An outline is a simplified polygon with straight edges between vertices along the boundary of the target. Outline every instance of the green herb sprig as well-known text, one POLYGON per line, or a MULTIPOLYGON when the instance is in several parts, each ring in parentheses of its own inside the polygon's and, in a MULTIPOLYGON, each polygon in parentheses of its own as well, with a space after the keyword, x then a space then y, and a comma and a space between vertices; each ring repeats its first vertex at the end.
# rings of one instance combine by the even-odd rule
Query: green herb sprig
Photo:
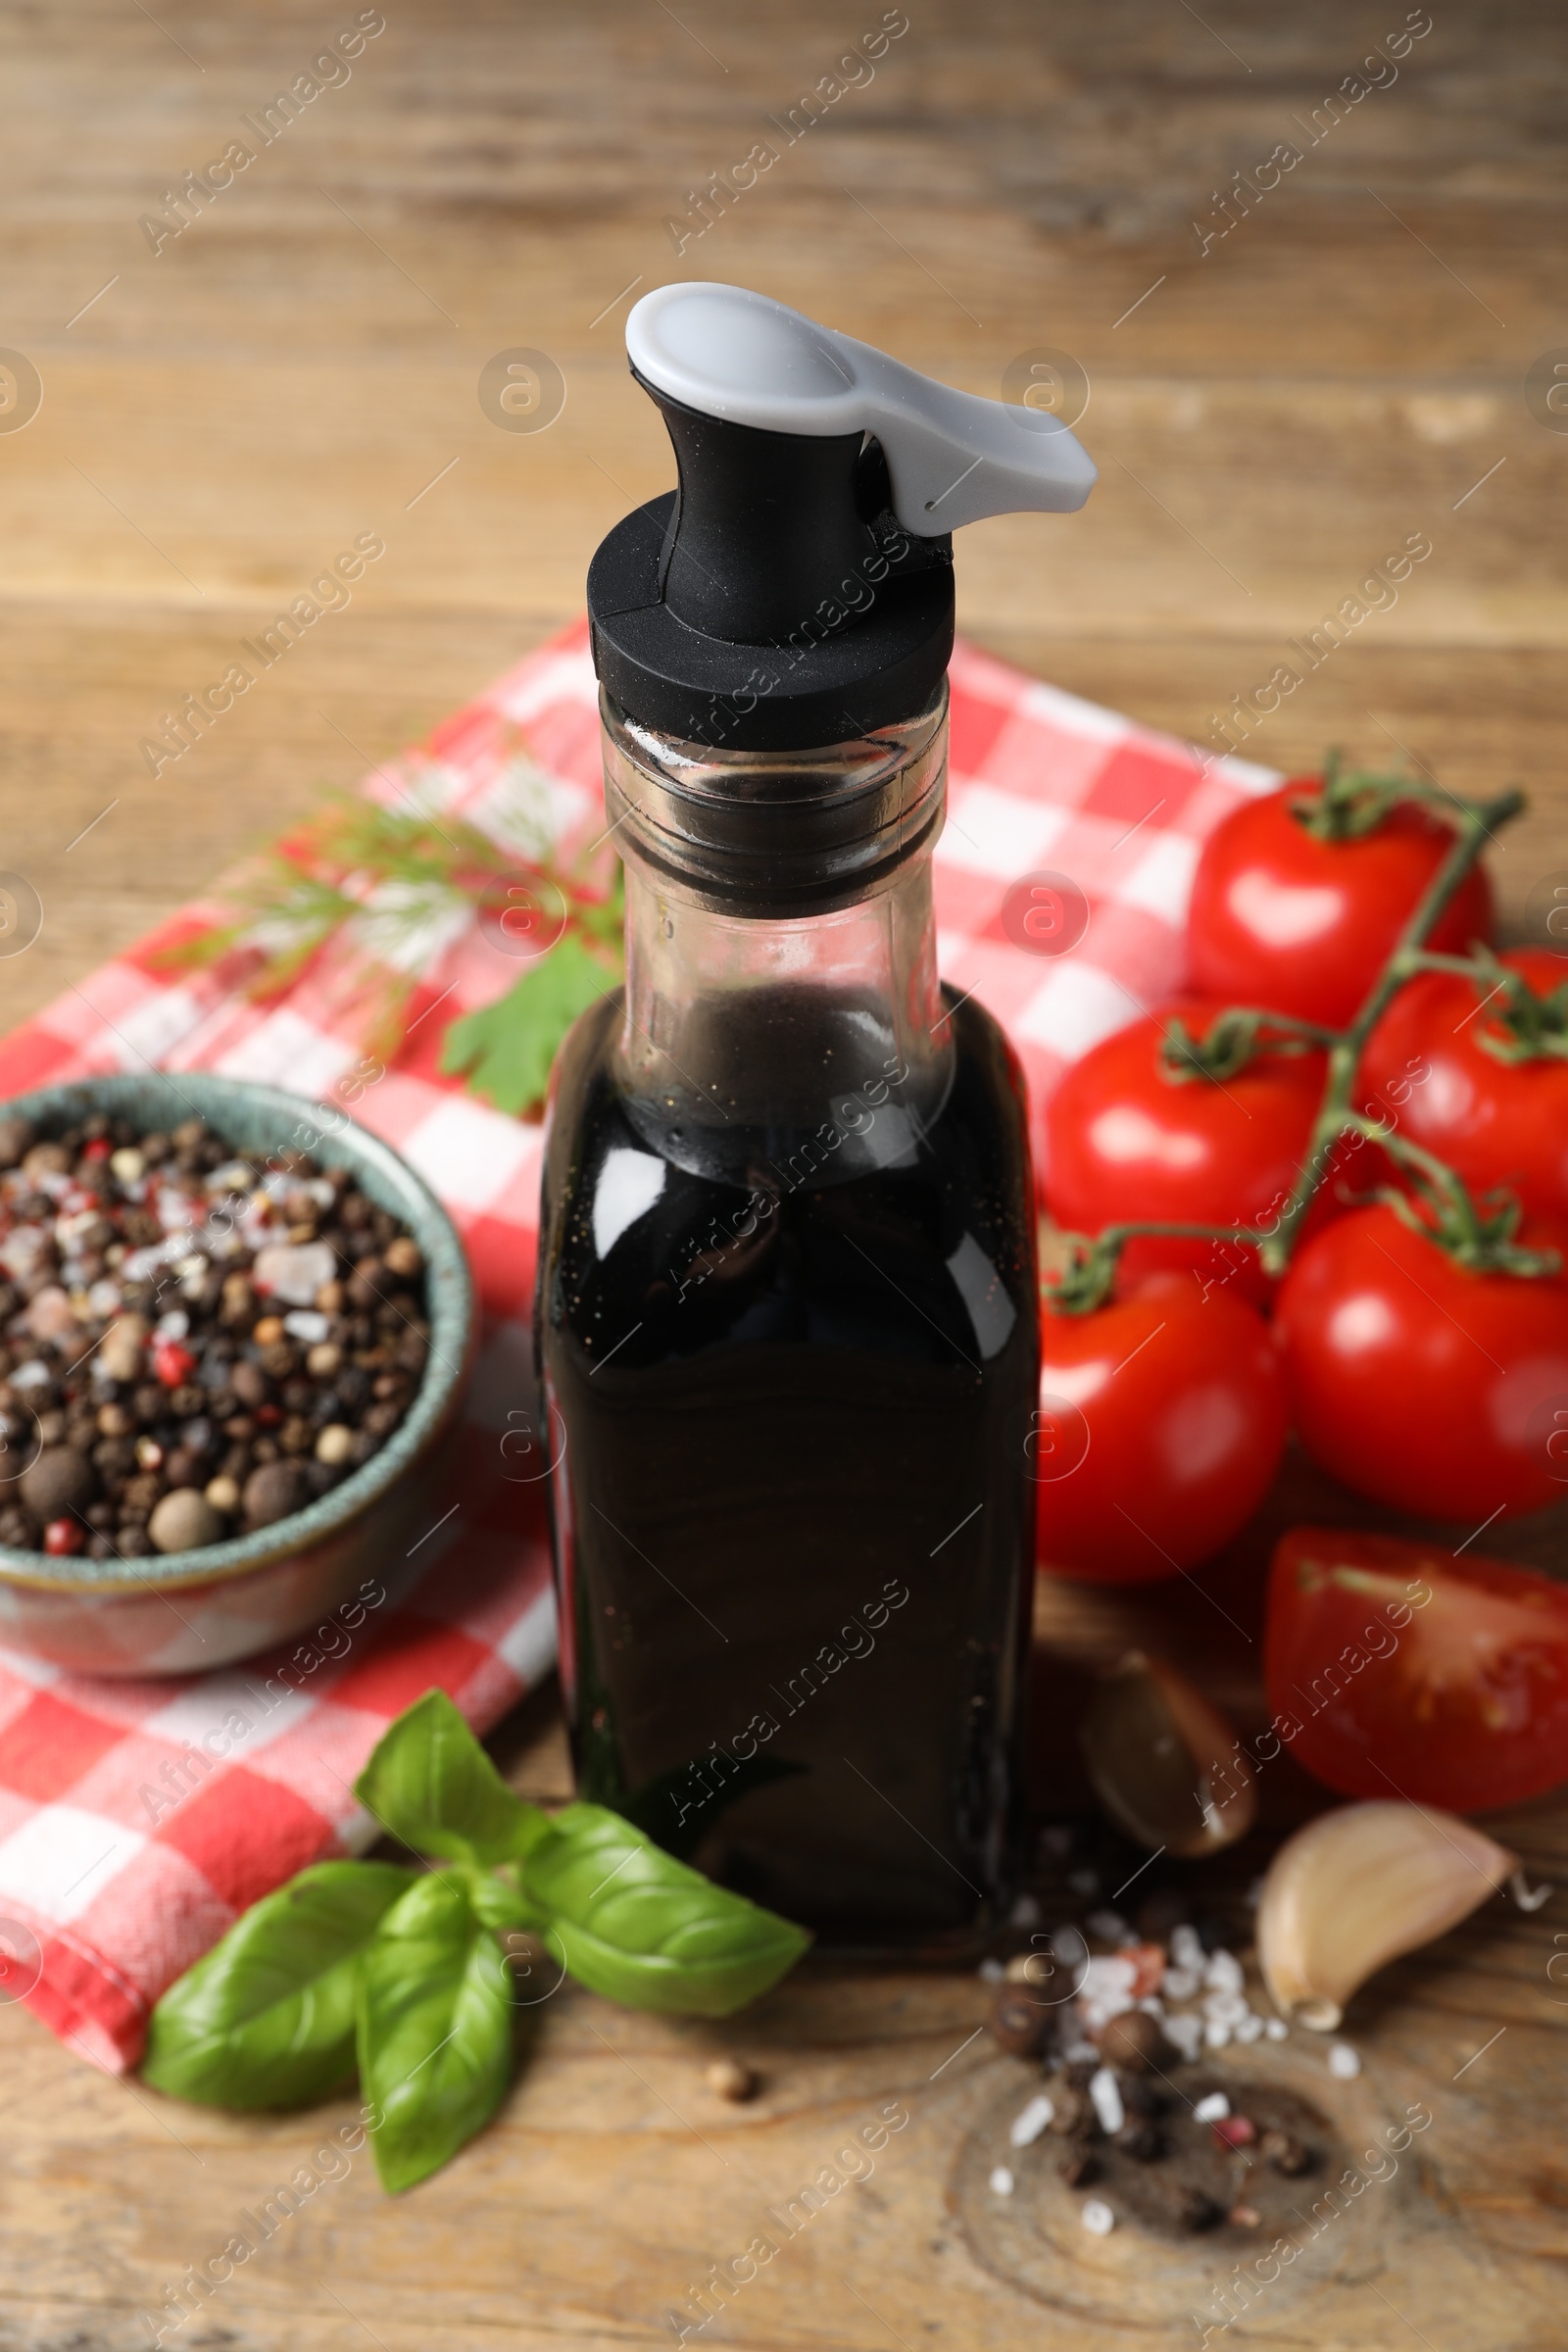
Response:
POLYGON ((165 951, 165 961, 180 969, 247 958, 236 975, 252 998, 268 1001, 292 989, 313 966, 329 981, 339 1013, 357 1022, 366 1049, 390 1061, 403 1044, 417 984, 424 970, 476 916, 490 919, 507 952, 527 933, 515 923, 519 892, 550 912, 549 938, 499 1000, 450 1023, 440 1064, 508 1114, 519 1115, 542 1101, 555 1054, 575 1017, 620 979, 623 907, 618 864, 612 850, 563 865, 551 846, 546 776, 519 745, 503 772, 503 789, 489 797, 486 830, 445 810, 432 814, 407 794, 397 808, 358 796, 336 794, 223 886, 236 915, 165 951))
POLYGON ((491 2118, 511 2082, 518 2003, 500 1938, 510 1930, 529 1930, 562 1969, 592 1990, 633 2008, 714 2017, 730 2014, 779 1981, 811 1940, 805 1931, 709 1881, 613 1811, 574 1802, 552 1817, 509 1789, 450 1697, 432 1689, 388 1727, 356 1785, 356 1794, 382 1826, 415 1851, 437 1859, 428 1872, 373 1860, 318 1863, 254 1906, 156 2005, 142 2073, 157 2089, 195 2102, 247 2110, 296 2107, 330 2094, 357 2071, 366 2096, 378 2174, 389 2192, 408 2188, 439 2169, 491 2118))

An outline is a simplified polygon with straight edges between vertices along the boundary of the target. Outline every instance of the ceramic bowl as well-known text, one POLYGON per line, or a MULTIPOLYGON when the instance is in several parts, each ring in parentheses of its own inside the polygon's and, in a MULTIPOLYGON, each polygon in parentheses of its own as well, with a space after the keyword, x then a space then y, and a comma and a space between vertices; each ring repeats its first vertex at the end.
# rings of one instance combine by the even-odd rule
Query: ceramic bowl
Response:
MULTIPOLYGON (((462 1244, 448 1214, 419 1176, 387 1145, 348 1119, 311 1148, 322 1167, 348 1166, 369 1200, 407 1224, 425 1258, 430 1346, 422 1384, 404 1420, 379 1451, 323 1497, 263 1530, 195 1550, 136 1559, 58 1558, 0 1544, 0 1643, 75 1672, 109 1676, 167 1676, 210 1671, 270 1647, 348 1607, 364 1612, 367 1586, 390 1603, 429 1565, 433 1553, 423 1538, 433 1519, 446 1440, 458 1416, 475 1341, 473 1291, 462 1244)), ((242 1154, 262 1159, 299 1143, 296 1132, 310 1108, 299 1097, 247 1081, 184 1072, 94 1077, 39 1090, 1 1105, 49 1134, 100 1110, 164 1132, 195 1114, 242 1154)))

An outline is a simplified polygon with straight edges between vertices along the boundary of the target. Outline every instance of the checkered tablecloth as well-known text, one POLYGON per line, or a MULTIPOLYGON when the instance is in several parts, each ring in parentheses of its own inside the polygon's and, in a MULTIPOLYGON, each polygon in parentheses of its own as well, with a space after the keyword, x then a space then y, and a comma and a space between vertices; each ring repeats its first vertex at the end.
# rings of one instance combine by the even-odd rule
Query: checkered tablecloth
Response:
MULTIPOLYGON (((438 1568, 401 1608, 370 1614, 343 1656, 279 1674, 298 1647, 190 1682, 92 1683, 0 1651, 0 1997, 22 1997, 81 2054, 114 2071, 135 2064, 152 2002, 253 1900, 311 1860, 368 1844, 376 1832, 350 1786, 386 1722, 428 1686, 441 1684, 482 1730, 547 1671, 555 1652, 547 1555, 537 1517, 518 1527, 518 1492, 498 1479, 498 1435, 528 1359, 527 1317, 536 1251, 540 1132, 481 1105, 436 1070, 446 1021, 500 995, 517 973, 462 915, 425 941, 404 1053, 355 1103, 355 1115, 404 1153, 442 1197, 466 1237, 486 1316, 485 1346, 453 1469, 464 1501, 438 1568), (238 1710, 250 1726, 216 1762, 206 1736, 238 1710), (294 1687, 265 1711, 256 1697, 270 1680, 294 1687)), ((1204 761, 1188 747, 1055 690, 960 644, 953 660, 950 820, 935 856, 942 973, 1003 1019, 1026 1066, 1038 1152, 1044 1103, 1066 1064, 1182 981, 1182 923, 1199 846, 1225 812, 1277 779, 1245 761, 1204 761), (1003 923, 1005 893, 1025 874, 1065 875, 1087 896, 1090 925, 1070 955, 1042 956, 1016 946, 1003 923)), ((159 954, 224 913, 217 901, 192 906, 0 1043, 0 1098, 75 1075, 157 1066, 250 1077, 321 1098, 359 1063, 363 1045, 328 956, 280 1002, 247 1000, 229 968, 173 974, 159 954)), ((603 826, 597 701, 585 623, 578 623, 511 670, 422 746, 366 780, 371 797, 457 812, 515 846, 518 805, 566 850, 590 842, 603 826)))

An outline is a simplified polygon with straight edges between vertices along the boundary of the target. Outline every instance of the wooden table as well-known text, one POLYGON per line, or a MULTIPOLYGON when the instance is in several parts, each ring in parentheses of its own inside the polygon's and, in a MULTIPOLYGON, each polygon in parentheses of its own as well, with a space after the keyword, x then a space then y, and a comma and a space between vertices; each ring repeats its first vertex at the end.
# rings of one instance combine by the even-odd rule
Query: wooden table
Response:
MULTIPOLYGON (((315 799, 415 735, 579 608, 586 559, 610 521, 671 478, 661 426, 625 377, 620 327, 635 293, 677 273, 754 283, 958 384, 993 394, 1018 355, 1058 351, 1085 370, 1100 489, 1079 518, 987 522, 961 539, 960 622, 976 639, 1065 686, 1200 737, 1411 531, 1434 553, 1243 745, 1266 763, 1407 757, 1461 791, 1523 781, 1535 805, 1495 858, 1508 922, 1526 926, 1534 888, 1568 869, 1568 795, 1557 775, 1566 588, 1554 514, 1568 444, 1544 397, 1561 341, 1561 13, 1452 0, 1362 96, 1328 100, 1405 13, 1132 0, 930 0, 792 144, 781 121, 880 15, 590 0, 547 13, 401 0, 341 77, 270 134, 246 128, 358 13, 77 0, 8 17, 7 341, 38 371, 42 409, 0 439, 4 860, 40 894, 43 934, 0 968, 0 1020, 32 1010, 315 799), (140 743, 362 531, 387 553, 204 740, 152 777, 140 743), (500 431, 476 393, 485 361, 517 347, 546 351, 564 376, 565 407, 544 432, 500 431), (143 230, 165 191, 242 136, 255 159, 175 235, 143 230), (698 237, 694 193, 761 140, 778 160, 698 237)), ((380 2198, 367 2159, 320 2188, 172 2343, 196 2347, 594 2347, 666 2340, 665 2318, 887 2100, 908 2115, 867 2180, 844 2188, 695 2341, 843 2348, 1183 2343, 1237 2254, 1083 2234, 1050 2185, 1003 2209, 984 2183, 1026 2073, 972 2036, 985 2005, 977 1980, 810 1969, 725 2033, 642 2020, 569 1992, 542 2010, 535 2059, 498 2124, 445 2175, 401 2203, 380 2198), (701 2074, 714 2046, 747 2051, 765 2078, 755 2105, 722 2108, 701 2074)), ((1253 2337, 1328 2347, 1557 2347, 1568 2206, 1556 1900, 1528 1919, 1499 1905, 1369 1989, 1353 2020, 1367 2071, 1338 2086, 1300 2035, 1269 2055, 1348 2134, 1423 2100, 1435 2122, 1400 2168, 1254 2306, 1253 2337)), ((257 2124, 182 2108, 92 2074, 15 2009, 0 2015, 9 2132, 0 2345, 88 2350, 148 2342, 141 2317, 308 2157, 343 2110, 257 2124)), ((1244 1719, 1258 1699, 1247 1646, 1212 1647, 1184 1588, 1138 1604, 1054 1594, 1043 1658, 1048 1693, 1137 1631, 1204 1650, 1204 1673, 1244 1719)), ((566 1771, 552 1700, 542 1695, 502 1738, 519 1787, 562 1793, 566 1771)), ((1568 1811, 1544 1804, 1506 1831, 1546 1875, 1568 1872, 1568 1811)), ((1254 1621, 1257 1539, 1204 1578, 1245 1627, 1254 1621)), ((28 405, 25 368, 0 380, 1 429, 28 405)), ((1267 1792, 1276 1816, 1304 1800, 1281 1779, 1267 1792)))

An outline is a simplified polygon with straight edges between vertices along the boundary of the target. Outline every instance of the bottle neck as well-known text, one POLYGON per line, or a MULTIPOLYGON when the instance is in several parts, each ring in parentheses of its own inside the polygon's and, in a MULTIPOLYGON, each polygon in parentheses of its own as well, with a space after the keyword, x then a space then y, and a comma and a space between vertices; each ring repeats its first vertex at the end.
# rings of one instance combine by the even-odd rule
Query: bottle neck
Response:
MULTIPOLYGON (((699 1174, 768 1187, 829 1182, 910 1161, 951 1082, 953 1047, 937 974, 931 862, 945 781, 945 704, 899 745, 872 737, 879 766, 893 760, 892 801, 925 811, 917 840, 860 895, 823 911, 760 915, 714 904, 710 889, 674 877, 622 833, 626 877, 626 982, 616 1068, 629 1117, 659 1151, 699 1174)), ((790 755, 791 785, 808 787, 801 755, 790 755)), ((646 770, 657 748, 641 733, 636 766, 646 770)), ((709 787, 725 756, 703 752, 709 787)), ((827 755, 842 773, 848 746, 827 755)), ((756 755, 729 755, 752 772, 756 755)), ((620 777, 629 799, 642 779, 620 777)), ((613 751, 625 762, 625 737, 613 751)))

